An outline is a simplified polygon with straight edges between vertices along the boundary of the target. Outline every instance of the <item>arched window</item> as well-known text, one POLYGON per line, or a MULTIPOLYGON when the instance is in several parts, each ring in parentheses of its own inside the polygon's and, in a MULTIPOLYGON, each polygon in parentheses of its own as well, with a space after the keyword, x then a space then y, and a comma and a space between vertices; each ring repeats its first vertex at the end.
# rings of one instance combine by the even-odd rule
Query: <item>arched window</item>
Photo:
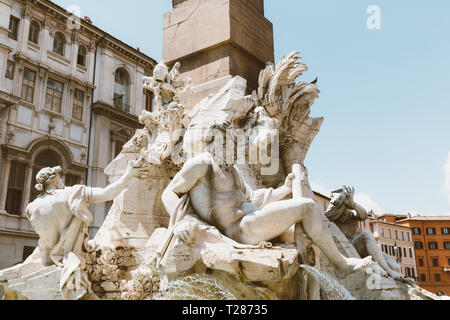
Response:
POLYGON ((79 46, 78 51, 77 64, 81 66, 86 66, 86 57, 87 51, 85 47, 83 46, 79 46))
POLYGON ((57 32, 54 36, 53 51, 54 52, 60 55, 64 56, 65 44, 65 38, 61 33, 57 32))
POLYGON ((130 79, 128 74, 123 68, 119 68, 115 73, 114 97, 114 103, 113 101, 114 106, 118 108, 127 113, 130 111, 129 100, 130 79))
POLYGON ((36 184, 36 176, 40 170, 47 167, 51 167, 62 166, 62 161, 58 154, 53 151, 48 149, 40 152, 36 157, 34 161, 33 170, 32 182, 31 187, 30 198, 30 202, 36 199, 39 193, 34 187, 36 184))
POLYGON ((38 44, 39 40, 40 26, 38 22, 34 21, 30 24, 29 35, 28 40, 33 43, 38 44))

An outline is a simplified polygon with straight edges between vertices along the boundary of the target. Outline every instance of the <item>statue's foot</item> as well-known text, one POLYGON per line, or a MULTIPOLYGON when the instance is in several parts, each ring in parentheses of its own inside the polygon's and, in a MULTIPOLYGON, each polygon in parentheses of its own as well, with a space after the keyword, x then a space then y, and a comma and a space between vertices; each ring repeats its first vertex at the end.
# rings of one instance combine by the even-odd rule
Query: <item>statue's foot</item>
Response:
POLYGON ((370 256, 367 257, 363 259, 350 258, 346 258, 346 260, 347 264, 345 268, 341 270, 336 270, 335 274, 338 278, 343 279, 353 273, 366 269, 373 261, 372 257, 370 256))
POLYGON ((390 270, 392 271, 388 271, 388 273, 389 277, 393 278, 395 280, 401 281, 405 279, 405 277, 401 274, 397 272, 390 270))

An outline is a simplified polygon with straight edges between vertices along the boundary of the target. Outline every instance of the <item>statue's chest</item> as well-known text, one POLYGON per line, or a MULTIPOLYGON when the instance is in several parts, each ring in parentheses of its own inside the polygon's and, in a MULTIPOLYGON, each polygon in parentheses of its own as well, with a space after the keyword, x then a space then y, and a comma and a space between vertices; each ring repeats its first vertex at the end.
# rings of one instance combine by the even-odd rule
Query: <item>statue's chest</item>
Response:
POLYGON ((235 186, 234 176, 232 172, 227 170, 224 170, 220 168, 217 167, 212 169, 212 174, 210 174, 210 179, 211 187, 216 191, 227 192, 236 190, 236 184, 235 186))

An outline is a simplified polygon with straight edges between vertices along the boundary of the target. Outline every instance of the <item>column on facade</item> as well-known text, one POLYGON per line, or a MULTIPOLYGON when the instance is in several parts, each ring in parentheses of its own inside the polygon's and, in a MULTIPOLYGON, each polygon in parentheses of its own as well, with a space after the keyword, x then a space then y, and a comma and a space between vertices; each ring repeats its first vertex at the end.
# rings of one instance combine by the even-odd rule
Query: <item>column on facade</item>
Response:
POLYGON ((49 19, 47 16, 42 29, 42 40, 40 50, 40 54, 39 54, 41 62, 45 62, 47 59, 47 52, 49 47, 50 35, 50 31, 49 33, 50 26, 49 19))
POLYGON ((25 183, 23 197, 22 208, 23 216, 25 212, 26 207, 29 203, 29 201, 30 197, 33 172, 33 166, 32 164, 28 164, 26 170, 25 179, 25 183))
POLYGON ((29 30, 30 28, 30 21, 31 15, 30 11, 26 8, 22 11, 22 20, 23 20, 18 38, 18 52, 25 52, 27 47, 29 30))
POLYGON ((11 160, 6 158, 4 163, 2 177, 1 183, 2 182, 1 188, 0 199, 0 212, 6 212, 6 201, 8 189, 9 177, 11 165, 11 160))
POLYGON ((79 47, 78 42, 76 31, 74 31, 72 35, 71 41, 72 43, 70 56, 70 60, 71 62, 69 68, 69 75, 75 76, 74 75, 76 74, 77 66, 78 58, 77 60, 78 55, 78 51, 79 47))

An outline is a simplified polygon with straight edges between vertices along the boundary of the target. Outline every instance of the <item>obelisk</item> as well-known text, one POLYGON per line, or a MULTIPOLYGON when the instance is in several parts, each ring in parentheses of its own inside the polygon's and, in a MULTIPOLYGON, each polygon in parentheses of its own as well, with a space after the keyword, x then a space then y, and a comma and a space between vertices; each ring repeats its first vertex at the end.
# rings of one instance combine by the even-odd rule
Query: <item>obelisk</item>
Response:
POLYGON ((220 89, 221 79, 229 80, 229 78, 238 75, 247 80, 247 89, 248 93, 257 88, 259 73, 265 66, 267 62, 274 62, 274 51, 273 28, 272 23, 264 17, 264 0, 172 0, 173 10, 164 16, 163 29, 163 59, 169 66, 177 61, 181 62, 181 71, 183 75, 191 78, 195 87, 209 82, 211 87, 216 83, 220 89))

